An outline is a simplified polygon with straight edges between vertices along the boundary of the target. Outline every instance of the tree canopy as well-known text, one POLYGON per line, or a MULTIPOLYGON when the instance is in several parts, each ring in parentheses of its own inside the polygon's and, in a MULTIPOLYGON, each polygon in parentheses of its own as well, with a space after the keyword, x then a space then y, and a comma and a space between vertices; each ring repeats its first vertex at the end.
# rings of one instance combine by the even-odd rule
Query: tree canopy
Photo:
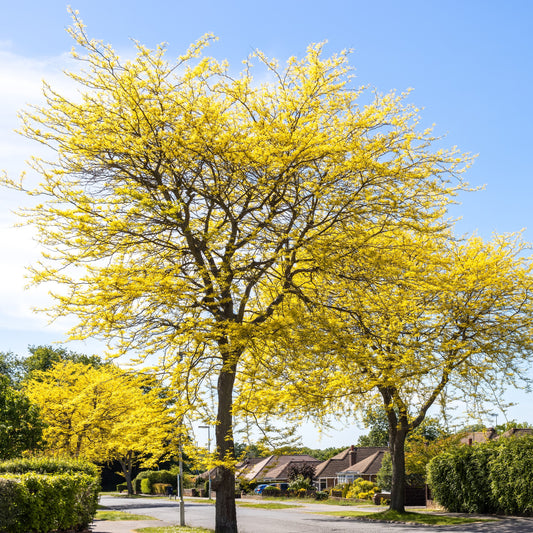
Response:
POLYGON ((388 421, 388 438, 393 467, 391 506, 403 511, 405 476, 405 439, 422 424, 429 409, 438 401, 445 404, 458 399, 475 411, 486 412, 487 402, 499 402, 505 386, 521 384, 533 357, 532 332, 533 318, 530 292, 533 285, 532 260, 524 254, 528 245, 515 236, 497 236, 489 243, 475 237, 463 241, 446 234, 397 233, 393 241, 376 239, 369 255, 345 253, 329 255, 321 271, 306 283, 307 305, 293 306, 280 316, 277 324, 273 321, 274 338, 258 347, 257 363, 248 378, 251 382, 243 387, 245 404, 258 415, 262 409, 270 413, 278 409, 288 411, 300 409, 304 416, 355 413, 374 403, 383 407, 388 421))
POLYGON ((119 461, 129 489, 132 494, 131 479, 132 467, 136 464, 149 467, 154 465, 166 455, 175 429, 175 423, 161 389, 155 386, 153 378, 148 378, 140 374, 132 375, 112 365, 97 367, 69 361, 60 361, 47 371, 37 371, 25 385, 29 398, 39 406, 46 427, 43 434, 46 450, 56 454, 84 458, 99 463, 105 463, 115 460, 119 461))
MULTIPOLYGON (((67 73, 78 84, 79 96, 70 98, 45 85, 45 104, 23 113, 23 134, 53 149, 50 161, 33 160, 33 168, 42 176, 42 184, 30 192, 43 200, 25 213, 49 251, 43 263, 33 268, 35 282, 56 282, 64 288, 55 292, 54 314, 74 314, 79 318, 72 337, 106 336, 121 353, 161 354, 164 368, 171 367, 197 391, 199 381, 208 377, 217 395, 216 437, 220 476, 217 482, 216 532, 237 530, 234 498, 232 410, 235 382, 245 361, 243 356, 255 336, 289 294, 301 294, 302 274, 316 269, 312 246, 326 236, 333 250, 340 246, 339 236, 352 235, 352 250, 366 246, 373 237, 406 225, 423 229, 440 217, 455 192, 464 186, 458 176, 468 158, 454 150, 433 149, 434 135, 418 127, 418 111, 406 102, 406 95, 380 94, 353 87, 346 51, 325 58, 322 44, 309 46, 304 59, 290 58, 285 66, 257 51, 245 61, 242 73, 234 74, 226 63, 202 55, 212 37, 204 36, 173 63, 166 59, 164 45, 151 50, 137 43, 137 57, 124 62, 110 46, 90 39, 75 13, 72 34, 84 71, 67 73)), ((21 189, 25 185, 6 178, 7 184, 21 189)))
POLYGON ((7 376, 0 372, 0 460, 10 459, 19 456, 22 452, 39 449, 43 430, 43 425, 38 406, 31 402, 23 392, 14 389, 7 376))

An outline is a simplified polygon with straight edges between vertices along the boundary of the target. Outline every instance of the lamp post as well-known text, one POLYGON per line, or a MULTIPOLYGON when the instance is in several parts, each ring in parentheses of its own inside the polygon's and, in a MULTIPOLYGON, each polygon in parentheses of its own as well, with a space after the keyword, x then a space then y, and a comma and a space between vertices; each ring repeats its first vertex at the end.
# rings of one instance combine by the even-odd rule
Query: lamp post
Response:
MULTIPOLYGON (((210 426, 208 425, 201 425, 203 426, 199 426, 199 428, 206 429, 208 430, 208 452, 210 455, 210 441, 211 443, 210 434, 210 426)), ((211 499, 211 469, 209 469, 208 472, 209 479, 208 488, 208 497, 210 501, 211 499)))
POLYGON ((182 437, 180 433, 179 452, 179 472, 178 477, 179 475, 178 485, 177 489, 179 490, 180 508, 180 526, 185 526, 185 509, 184 505, 183 484, 183 452, 182 437))

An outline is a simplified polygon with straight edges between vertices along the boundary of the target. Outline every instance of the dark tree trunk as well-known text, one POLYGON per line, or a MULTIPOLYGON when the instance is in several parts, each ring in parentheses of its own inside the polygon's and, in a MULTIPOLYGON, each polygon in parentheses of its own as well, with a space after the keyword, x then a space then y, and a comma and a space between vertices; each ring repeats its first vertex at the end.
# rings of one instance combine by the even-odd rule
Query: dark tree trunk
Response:
POLYGON ((390 509, 400 512, 405 512, 405 497, 406 483, 405 460, 405 443, 408 430, 400 428, 390 432, 390 437, 389 446, 392 463, 392 479, 391 494, 390 509))
POLYGON ((383 399, 389 427, 389 447, 392 464, 392 477, 390 509, 401 513, 405 512, 406 473, 405 470, 405 444, 407 435, 412 428, 410 428, 406 407, 401 405, 395 409, 393 400, 397 391, 392 387, 384 387, 379 389, 383 399))
MULTIPOLYGON (((234 459, 234 447, 232 421, 232 398, 235 376, 236 364, 222 370, 218 380, 218 408, 216 434, 217 456, 219 460, 234 459)), ((215 486, 216 494, 216 516, 215 533, 238 533, 235 499, 235 476, 232 469, 219 467, 215 486)))
POLYGON ((120 458, 118 460, 120 464, 126 481, 127 487, 128 495, 132 496, 134 493, 132 483, 132 453, 128 452, 127 456, 124 459, 120 458))

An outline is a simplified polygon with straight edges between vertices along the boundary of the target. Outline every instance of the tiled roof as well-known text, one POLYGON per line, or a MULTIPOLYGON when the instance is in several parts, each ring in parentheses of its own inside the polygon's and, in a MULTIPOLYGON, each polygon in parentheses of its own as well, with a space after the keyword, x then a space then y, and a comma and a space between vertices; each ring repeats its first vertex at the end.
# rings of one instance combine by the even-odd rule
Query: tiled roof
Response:
POLYGON ((508 430, 501 435, 500 438, 505 437, 519 437, 533 434, 533 429, 527 428, 513 428, 509 430, 508 430))
POLYGON ((489 428, 485 431, 481 431, 469 432, 459 441, 463 444, 481 443, 496 439, 497 438, 497 434, 494 428, 489 428))
POLYGON ((316 459, 308 455, 294 455, 276 456, 272 455, 262 459, 258 462, 244 462, 237 466, 237 476, 243 477, 249 481, 263 479, 286 479, 288 467, 292 464, 310 463, 317 466, 320 462, 316 459))
POLYGON ((337 473, 342 471, 349 467, 350 467, 350 459, 352 464, 356 464, 379 452, 384 452, 389 449, 386 447, 359 447, 353 446, 346 449, 333 457, 322 463, 316 468, 316 479, 336 477, 337 473), (351 452, 352 457, 349 456, 351 452))
POLYGON ((357 475, 376 475, 381 467, 383 456, 385 452, 384 450, 379 450, 354 464, 337 473, 353 473, 357 475))

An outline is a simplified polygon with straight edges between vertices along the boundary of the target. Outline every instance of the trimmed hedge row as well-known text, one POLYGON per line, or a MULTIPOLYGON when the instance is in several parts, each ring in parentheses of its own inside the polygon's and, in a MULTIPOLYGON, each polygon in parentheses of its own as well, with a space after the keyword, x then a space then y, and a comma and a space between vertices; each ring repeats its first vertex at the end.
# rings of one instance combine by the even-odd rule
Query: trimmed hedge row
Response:
POLYGON ((19 462, 21 473, 16 473, 15 461, 9 461, 10 464, 0 463, 0 471, 10 471, 0 477, 0 533, 25 533, 29 531, 36 533, 46 533, 53 530, 82 530, 90 524, 96 512, 100 485, 96 467, 76 461, 75 471, 63 471, 66 465, 66 461, 42 460, 29 460, 19 462), (48 464, 50 470, 59 470, 58 473, 40 473, 45 463, 48 464), (36 472, 31 471, 32 461, 35 461, 36 472))
POLYGON ((146 494, 150 494, 154 492, 153 486, 156 484, 160 484, 171 485, 174 491, 177 489, 177 476, 169 471, 167 470, 152 471, 148 470, 139 473, 133 481, 134 492, 137 494, 141 493, 146 494))
POLYGON ((533 439, 533 435, 519 438, 501 439, 495 442, 459 447, 437 456, 428 465, 428 481, 435 499, 451 512, 512 514, 523 515, 533 515, 533 439))

